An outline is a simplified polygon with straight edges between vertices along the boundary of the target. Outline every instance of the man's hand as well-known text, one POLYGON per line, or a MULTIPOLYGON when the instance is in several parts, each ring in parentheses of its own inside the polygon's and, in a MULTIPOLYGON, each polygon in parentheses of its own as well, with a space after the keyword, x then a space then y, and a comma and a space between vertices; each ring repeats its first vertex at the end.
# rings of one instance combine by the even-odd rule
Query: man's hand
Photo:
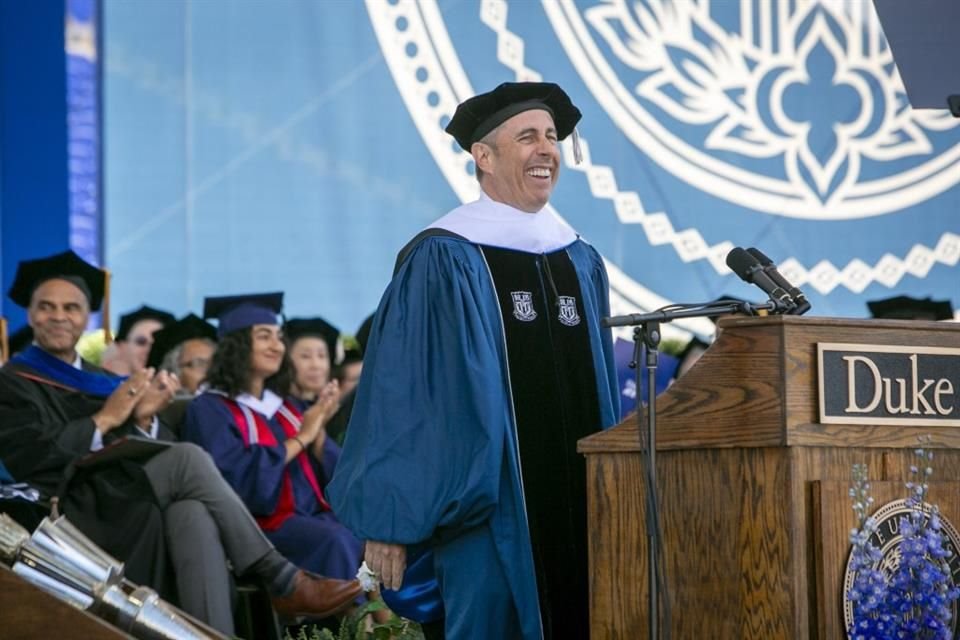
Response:
POLYGON ((161 370, 152 380, 133 410, 134 418, 138 426, 142 428, 148 428, 150 423, 157 412, 167 406, 173 399, 180 385, 177 375, 161 370))
POLYGON ((107 399, 99 411, 92 416, 97 429, 101 434, 105 434, 123 424, 130 416, 134 408, 145 394, 154 374, 153 369, 145 369, 132 375, 118 387, 107 399))
POLYGON ((404 545, 391 544, 372 541, 367 541, 365 551, 365 560, 369 568, 378 575, 385 588, 396 590, 400 589, 406 565, 406 549, 404 545))

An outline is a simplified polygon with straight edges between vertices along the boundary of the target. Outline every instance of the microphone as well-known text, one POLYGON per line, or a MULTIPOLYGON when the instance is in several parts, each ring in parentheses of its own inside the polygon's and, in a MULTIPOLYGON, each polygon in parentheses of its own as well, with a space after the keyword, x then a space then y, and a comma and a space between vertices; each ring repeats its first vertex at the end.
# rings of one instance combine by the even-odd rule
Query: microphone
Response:
POLYGON ((726 263, 742 280, 760 287, 777 305, 779 311, 790 313, 796 306, 789 293, 772 280, 765 272, 763 267, 757 259, 741 247, 736 247, 727 254, 726 263))
POLYGON ((786 290, 797 306, 792 310, 787 313, 791 315, 801 315, 807 312, 811 308, 811 304, 806 298, 802 291, 790 283, 778 270, 773 261, 759 250, 751 247, 745 250, 752 256, 762 265, 763 271, 780 287, 786 290))

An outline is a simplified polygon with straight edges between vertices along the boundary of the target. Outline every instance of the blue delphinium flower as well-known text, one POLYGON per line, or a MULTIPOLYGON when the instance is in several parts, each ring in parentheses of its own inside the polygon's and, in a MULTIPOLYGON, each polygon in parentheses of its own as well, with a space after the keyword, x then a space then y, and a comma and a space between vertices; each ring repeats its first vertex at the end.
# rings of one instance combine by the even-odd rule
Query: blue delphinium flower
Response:
POLYGON ((947 640, 951 638, 952 603, 960 597, 960 590, 954 585, 948 562, 951 555, 937 506, 930 507, 926 502, 933 453, 920 448, 915 451, 920 464, 911 467, 912 480, 906 483, 908 514, 898 518, 898 531, 902 537, 898 547, 888 556, 886 573, 880 569, 883 555, 871 539, 878 529, 878 522, 868 514, 873 503, 865 465, 859 464, 853 466, 853 486, 850 493, 859 526, 850 533, 852 549, 850 564, 855 579, 845 595, 853 609, 853 623, 848 630, 849 637, 855 640, 884 640, 888 639, 947 640))

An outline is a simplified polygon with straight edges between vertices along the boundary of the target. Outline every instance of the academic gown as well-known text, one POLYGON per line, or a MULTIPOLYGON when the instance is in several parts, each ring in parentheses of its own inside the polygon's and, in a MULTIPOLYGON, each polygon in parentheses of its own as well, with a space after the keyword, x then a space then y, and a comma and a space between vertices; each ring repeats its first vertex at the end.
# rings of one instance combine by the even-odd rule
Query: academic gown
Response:
MULTIPOLYGON (((89 453, 95 428, 92 416, 104 405, 105 395, 80 392, 68 386, 74 381, 57 375, 57 371, 43 370, 13 360, 0 369, 0 457, 16 480, 26 482, 39 489, 44 500, 59 494, 61 512, 89 538, 111 555, 125 563, 125 576, 137 584, 151 586, 173 603, 177 601, 166 550, 162 515, 141 465, 135 461, 124 460, 78 471, 71 464, 89 453)), ((121 380, 83 360, 82 371, 107 381, 104 393, 121 380)), ((103 436, 104 445, 123 435, 143 435, 131 421, 103 436)), ((173 435, 161 425, 157 438, 171 440, 173 435)))
MULTIPOLYGON (((576 438, 616 422, 619 410, 610 334, 599 327, 600 318, 608 314, 608 280, 599 254, 576 236, 567 245, 548 251, 516 251, 456 237, 428 236, 409 249, 377 310, 343 454, 327 496, 341 520, 362 539, 408 545, 408 570, 401 593, 383 592, 393 609, 425 621, 445 614, 447 638, 577 636, 586 619, 585 480, 582 459, 575 452, 576 438), (427 559, 442 596, 442 614, 429 601, 427 559), (567 349, 564 321, 573 324, 576 347, 567 349), (538 332, 509 326, 511 317, 521 325, 541 319, 538 332), (413 608, 403 611, 406 590, 412 591, 413 608), (576 581, 564 594, 563 579, 576 581), (564 530, 555 542, 553 527, 564 530)), ((476 208, 482 214, 490 204, 481 200, 476 208)))
MULTIPOLYGON (((222 475, 242 499, 278 551, 300 567, 325 576, 342 579, 354 579, 362 559, 362 544, 331 512, 323 494, 339 458, 340 448, 331 438, 326 438, 321 461, 305 451, 286 465, 284 442, 288 437, 281 422, 280 399, 267 390, 264 398, 274 398, 273 402, 250 402, 246 407, 265 431, 251 438, 245 418, 238 421, 240 414, 238 400, 213 391, 206 391, 188 405, 181 436, 186 440, 197 444, 209 452, 222 475)), ((303 407, 288 400, 286 406, 294 410, 292 415, 299 419, 303 407)))

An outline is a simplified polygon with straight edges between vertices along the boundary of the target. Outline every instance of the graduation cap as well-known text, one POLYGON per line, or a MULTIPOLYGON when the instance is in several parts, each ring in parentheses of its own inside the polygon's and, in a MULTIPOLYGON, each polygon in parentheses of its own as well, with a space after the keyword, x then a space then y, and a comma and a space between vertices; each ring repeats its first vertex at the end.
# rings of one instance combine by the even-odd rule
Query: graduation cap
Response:
POLYGON ((288 320, 284 325, 283 330, 289 344, 293 344, 297 339, 308 336, 320 338, 326 343, 332 364, 338 364, 343 356, 343 348, 338 348, 340 333, 338 329, 320 317, 312 318, 297 318, 288 320))
POLYGON ((345 365, 358 362, 362 362, 363 354, 355 338, 351 339, 346 339, 343 341, 344 351, 343 360, 338 364, 345 365))
POLYGON ((134 326, 139 322, 143 320, 155 320, 165 326, 171 323, 175 322, 175 317, 170 313, 144 305, 139 308, 127 314, 120 316, 119 326, 115 340, 121 341, 125 340, 134 326))
POLYGON ((938 320, 953 319, 954 311, 951 302, 947 300, 933 300, 929 297, 923 299, 903 295, 866 302, 872 317, 878 319, 903 319, 926 320, 938 320))
POLYGON ((31 260, 21 261, 18 265, 14 280, 8 292, 9 298, 20 307, 27 308, 34 292, 41 284, 53 279, 63 279, 77 286, 86 296, 92 311, 99 310, 104 299, 107 283, 107 277, 104 271, 86 262, 70 249, 48 257, 31 260))
POLYGON ((28 324, 9 334, 8 345, 9 357, 16 355, 32 344, 34 337, 32 328, 28 324))
POLYGON ((374 317, 374 314, 370 314, 363 322, 358 329, 356 333, 356 340, 359 346, 359 350, 361 355, 365 352, 371 330, 374 317))
POLYGON ((220 338, 231 332, 247 328, 257 324, 278 325, 277 316, 282 308, 283 292, 272 292, 270 293, 233 295, 229 296, 211 297, 205 298, 203 315, 205 319, 215 318, 219 320, 217 333, 220 338))
POLYGON ((472 145, 498 126, 510 118, 525 111, 537 109, 547 111, 552 115, 559 140, 563 140, 572 133, 582 114, 562 89, 555 83, 522 82, 516 83, 507 82, 500 85, 492 91, 472 97, 458 106, 445 131, 455 138, 460 147, 469 152, 472 145))
POLYGON ((214 326, 191 312, 179 320, 169 324, 152 335, 154 340, 147 361, 147 366, 157 368, 161 365, 165 356, 180 344, 192 339, 207 339, 216 341, 217 331, 214 326))

